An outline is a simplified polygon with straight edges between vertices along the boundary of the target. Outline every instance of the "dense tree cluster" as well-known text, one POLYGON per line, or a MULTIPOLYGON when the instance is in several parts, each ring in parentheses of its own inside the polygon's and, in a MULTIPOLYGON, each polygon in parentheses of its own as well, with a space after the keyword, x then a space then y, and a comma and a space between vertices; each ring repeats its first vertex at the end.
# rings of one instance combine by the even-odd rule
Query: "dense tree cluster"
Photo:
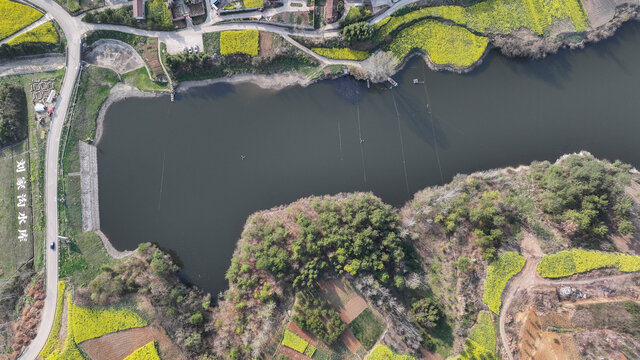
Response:
POLYGON ((611 164, 597 160, 590 155, 571 155, 558 164, 553 165, 548 162, 534 163, 531 167, 531 174, 538 185, 542 188, 541 199, 542 210, 551 215, 562 224, 563 230, 569 235, 574 235, 578 238, 593 239, 601 239, 610 232, 609 225, 617 226, 617 230, 624 235, 634 232, 634 226, 629 220, 633 203, 633 199, 624 193, 624 187, 630 183, 630 166, 619 162, 611 164))
POLYGON ((27 109, 26 95, 23 88, 14 85, 6 84, 0 84, 0 148, 6 146, 13 144, 26 139, 28 132, 27 109))
POLYGON ((329 305, 327 301, 319 297, 311 291, 307 291, 298 294, 295 309, 295 314, 291 319, 303 329, 313 333, 329 344, 334 344, 342 333, 346 328, 346 324, 341 320, 339 314, 329 305))
POLYGON ((273 222, 258 218, 254 219, 250 227, 246 230, 244 237, 253 239, 254 245, 245 244, 239 256, 234 256, 231 266, 226 274, 228 280, 244 289, 252 288, 258 285, 258 279, 250 275, 256 273, 253 268, 267 271, 277 278, 290 280, 293 286, 302 288, 311 287, 322 271, 333 271, 339 274, 346 272, 353 275, 364 272, 374 273, 382 282, 389 282, 391 275, 399 271, 403 266, 404 253, 398 231, 398 216, 392 208, 370 195, 359 194, 340 201, 330 198, 313 201, 313 214, 302 212, 295 214, 296 233, 291 232, 282 222, 273 222))
POLYGON ((375 31, 374 26, 366 22, 358 22, 347 26, 343 28, 342 34, 345 41, 350 42, 365 41, 371 39, 373 36, 375 31))
POLYGON ((174 27, 171 13, 169 9, 163 0, 151 0, 146 2, 146 18, 148 27, 153 30, 172 30, 174 27))
POLYGON ((415 322, 423 328, 426 329, 431 329, 435 327, 441 316, 441 310, 439 304, 430 298, 428 297, 424 297, 412 303, 411 308, 411 314, 415 322))
POLYGON ((133 6, 125 6, 118 9, 108 8, 102 11, 94 12, 87 12, 82 19, 84 22, 93 23, 111 24, 126 25, 132 25, 136 24, 136 20, 133 16, 133 6))
POLYGON ((484 259, 492 259, 505 237, 505 228, 508 219, 515 216, 504 204, 498 191, 487 191, 476 193, 474 185, 467 187, 468 191, 472 193, 472 196, 467 192, 461 194, 450 200, 448 207, 443 213, 436 215, 435 220, 444 227, 446 233, 453 233, 457 230, 459 223, 463 220, 468 220, 471 224, 473 228, 473 234, 475 238, 475 245, 481 248, 484 259))

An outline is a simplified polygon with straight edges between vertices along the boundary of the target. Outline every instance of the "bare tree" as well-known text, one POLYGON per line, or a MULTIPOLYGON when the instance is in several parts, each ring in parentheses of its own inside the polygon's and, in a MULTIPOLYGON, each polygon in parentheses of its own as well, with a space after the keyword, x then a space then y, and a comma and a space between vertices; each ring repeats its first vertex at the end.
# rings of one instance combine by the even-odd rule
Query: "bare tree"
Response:
POLYGON ((382 51, 378 51, 366 60, 362 62, 362 73, 355 73, 356 77, 369 80, 376 83, 386 81, 388 77, 394 74, 396 70, 397 61, 391 53, 382 51))

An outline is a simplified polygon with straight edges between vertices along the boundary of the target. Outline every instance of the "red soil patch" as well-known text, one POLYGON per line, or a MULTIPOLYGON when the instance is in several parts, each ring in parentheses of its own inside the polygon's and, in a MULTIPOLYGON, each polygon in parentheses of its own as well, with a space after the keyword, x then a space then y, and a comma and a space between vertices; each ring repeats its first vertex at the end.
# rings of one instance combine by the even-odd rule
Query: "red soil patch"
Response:
POLYGON ((280 355, 284 355, 288 357, 289 359, 294 360, 307 360, 311 358, 290 348, 286 346, 282 345, 279 348, 278 352, 280 355))
POLYGON ((349 324, 369 306, 364 299, 357 295, 351 298, 344 306, 344 307, 340 309, 340 317, 345 323, 349 324))
POLYGON ((320 340, 313 334, 302 329, 295 322, 291 321, 286 328, 303 339, 315 347, 317 347, 318 344, 320 340))
POLYGON ((573 337, 553 332, 543 331, 540 320, 532 308, 528 313, 520 333, 520 341, 519 346, 520 354, 522 359, 553 360, 562 360, 574 358, 572 354, 576 353, 573 337))
POLYGON ((79 344, 92 360, 121 360, 139 348, 152 341, 157 341, 159 350, 163 358, 178 359, 186 359, 177 348, 162 329, 153 325, 141 328, 136 328, 106 335, 98 338, 85 341, 79 344))
POLYGON ((352 353, 357 354, 357 352, 362 346, 358 340, 355 337, 349 328, 348 328, 341 334, 340 339, 347 347, 352 353))
POLYGON ((259 37, 259 51, 261 56, 268 57, 274 55, 273 50, 273 48, 274 34, 266 32, 260 32, 259 37))
POLYGON ((41 278, 35 285, 35 286, 28 291, 28 295, 34 300, 33 305, 27 305, 23 308, 18 322, 12 325, 10 331, 15 334, 11 348, 13 349, 13 353, 7 357, 10 359, 15 359, 30 343, 32 339, 36 336, 41 317, 41 313, 44 306, 45 293, 43 280, 41 278))

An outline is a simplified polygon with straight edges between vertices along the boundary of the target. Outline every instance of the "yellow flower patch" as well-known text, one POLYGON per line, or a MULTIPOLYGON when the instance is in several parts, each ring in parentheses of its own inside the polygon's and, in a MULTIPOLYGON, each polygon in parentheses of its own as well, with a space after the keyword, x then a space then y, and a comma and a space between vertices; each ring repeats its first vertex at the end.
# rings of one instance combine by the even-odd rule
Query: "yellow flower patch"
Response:
POLYGON ((555 254, 546 255, 539 261, 537 269, 539 274, 546 278, 558 278, 570 276, 575 274, 603 268, 616 268, 622 272, 631 272, 640 271, 640 256, 616 253, 608 253, 597 251, 581 250, 580 249, 561 251, 555 254))
POLYGON ((156 347, 153 341, 140 348, 135 351, 123 360, 160 360, 156 347))
POLYGON ((359 61, 367 59, 371 55, 365 51, 360 51, 347 48, 312 48, 311 50, 316 53, 320 55, 331 59, 354 60, 359 61))
POLYGON ((84 341, 102 336, 107 334, 132 328, 141 327, 148 325, 138 314, 126 309, 96 309, 79 307, 71 302, 69 307, 72 311, 73 315, 70 323, 76 343, 80 343, 84 341))
POLYGON ((220 35, 220 50, 222 55, 241 54, 246 54, 257 57, 259 49, 259 31, 255 30, 242 30, 240 31, 223 31, 220 35))
POLYGON ((0 25, 0 40, 6 38, 41 18, 43 14, 34 8, 8 0, 0 0, 0 25))
POLYGON ((452 25, 448 25, 436 20, 423 20, 400 31, 394 38, 389 45, 389 49, 400 61, 414 49, 420 49, 424 50, 435 64, 442 65, 450 65, 464 67, 469 66, 478 61, 484 52, 488 44, 488 38, 476 35, 465 29, 459 26, 452 25))
POLYGON ((31 30, 16 37, 7 43, 10 45, 14 45, 26 42, 34 42, 51 43, 56 44, 59 40, 59 36, 55 28, 51 22, 47 22, 31 30))

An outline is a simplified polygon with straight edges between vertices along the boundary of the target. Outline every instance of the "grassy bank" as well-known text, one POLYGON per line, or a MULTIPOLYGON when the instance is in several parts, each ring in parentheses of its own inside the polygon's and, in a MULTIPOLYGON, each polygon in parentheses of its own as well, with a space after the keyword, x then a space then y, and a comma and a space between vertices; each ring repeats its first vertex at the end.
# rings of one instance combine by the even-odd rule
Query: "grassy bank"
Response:
POLYGON ((78 285, 86 285, 98 272, 101 266, 112 261, 103 246, 98 236, 93 233, 82 233, 82 210, 81 199, 79 147, 79 141, 91 142, 95 136, 97 116, 102 105, 107 98, 111 89, 118 81, 117 75, 112 71, 104 68, 94 67, 87 67, 82 72, 72 108, 70 118, 64 129, 62 141, 63 147, 62 161, 64 171, 63 175, 65 203, 61 208, 60 218, 61 222, 61 231, 70 238, 60 250, 60 277, 68 279, 72 283, 78 285))

